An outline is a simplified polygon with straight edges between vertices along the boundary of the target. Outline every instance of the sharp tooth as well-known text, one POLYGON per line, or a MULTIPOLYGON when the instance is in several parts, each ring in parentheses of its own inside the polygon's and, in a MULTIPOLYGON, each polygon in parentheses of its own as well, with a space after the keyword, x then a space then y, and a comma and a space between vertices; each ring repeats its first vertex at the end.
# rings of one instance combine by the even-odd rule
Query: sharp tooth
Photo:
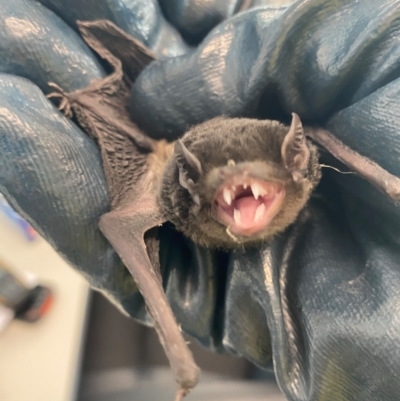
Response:
POLYGON ((239 210, 235 208, 234 211, 234 217, 235 223, 236 223, 240 224, 241 222, 241 214, 239 210))
POLYGON ((263 203, 257 207, 254 219, 255 223, 256 222, 260 221, 263 216, 265 212, 265 204, 263 203))
POLYGON ((257 199, 261 196, 264 196, 266 193, 265 189, 260 185, 257 183, 255 182, 251 184, 251 187, 254 198, 257 199))
POLYGON ((243 183, 243 188, 246 190, 248 188, 248 184, 246 182, 244 185, 243 183))
POLYGON ((251 184, 251 188, 254 198, 257 199, 258 199, 259 195, 260 195, 259 191, 260 187, 257 183, 253 183, 251 184))
POLYGON ((223 193, 223 198, 225 202, 229 205, 231 205, 232 201, 232 196, 231 192, 228 188, 224 188, 223 193))

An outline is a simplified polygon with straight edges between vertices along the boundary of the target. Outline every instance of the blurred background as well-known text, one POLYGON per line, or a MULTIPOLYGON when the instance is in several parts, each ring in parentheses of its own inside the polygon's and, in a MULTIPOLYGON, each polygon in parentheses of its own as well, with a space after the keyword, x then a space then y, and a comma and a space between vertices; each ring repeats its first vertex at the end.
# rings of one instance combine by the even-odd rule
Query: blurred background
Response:
MULTIPOLYGON (((166 358, 154 330, 142 326, 125 316, 101 294, 92 292, 82 277, 67 265, 41 237, 11 209, 0 194, 0 274, 0 336, 0 401, 19 401, 27 399, 31 401, 120 401, 174 400, 175 386, 166 358)), ((273 373, 260 370, 244 359, 211 353, 192 342, 191 347, 196 361, 202 370, 201 382, 194 392, 187 397, 187 401, 228 401, 250 400, 285 401, 275 383, 273 373)))

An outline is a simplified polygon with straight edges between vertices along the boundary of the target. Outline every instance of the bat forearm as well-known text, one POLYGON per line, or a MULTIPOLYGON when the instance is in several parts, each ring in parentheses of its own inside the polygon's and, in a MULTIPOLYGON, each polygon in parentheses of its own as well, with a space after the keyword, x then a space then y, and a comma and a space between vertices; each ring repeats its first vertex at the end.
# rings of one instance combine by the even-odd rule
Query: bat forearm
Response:
POLYGON ((306 130, 306 135, 318 144, 324 148, 336 158, 372 184, 382 192, 396 202, 400 202, 400 178, 393 175, 368 158, 361 155, 348 147, 328 131, 321 128, 308 127, 306 130))

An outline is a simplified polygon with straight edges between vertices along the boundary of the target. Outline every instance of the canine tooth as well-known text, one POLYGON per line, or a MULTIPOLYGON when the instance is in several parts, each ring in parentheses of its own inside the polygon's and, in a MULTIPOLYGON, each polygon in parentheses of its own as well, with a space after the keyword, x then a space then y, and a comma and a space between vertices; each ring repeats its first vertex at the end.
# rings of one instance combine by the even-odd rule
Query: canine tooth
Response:
POLYGON ((244 182, 243 187, 245 190, 248 188, 248 184, 246 183, 245 184, 244 182))
POLYGON ((254 219, 255 222, 258 222, 263 216, 265 212, 265 207, 264 202, 257 207, 254 219))
POLYGON ((261 196, 265 195, 266 193, 265 189, 260 185, 257 183, 255 182, 251 184, 251 187, 254 198, 257 199, 261 196))
POLYGON ((232 196, 231 192, 228 188, 224 188, 223 193, 223 198, 225 202, 229 205, 231 205, 232 201, 232 196))
POLYGON ((235 208, 234 211, 234 218, 235 222, 240 224, 241 222, 241 214, 239 210, 235 208))

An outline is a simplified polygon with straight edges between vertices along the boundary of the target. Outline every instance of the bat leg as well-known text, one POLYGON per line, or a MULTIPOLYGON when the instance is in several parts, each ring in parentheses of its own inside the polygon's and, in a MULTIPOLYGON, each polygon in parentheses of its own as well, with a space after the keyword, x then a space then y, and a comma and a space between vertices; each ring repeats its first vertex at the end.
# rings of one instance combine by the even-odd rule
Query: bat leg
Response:
MULTIPOLYGON (((155 211, 137 212, 137 208, 129 208, 112 211, 102 216, 100 223, 100 229, 113 246, 132 275, 145 300, 149 312, 154 321, 154 325, 170 363, 178 388, 175 400, 180 401, 198 383, 199 369, 195 363, 169 305, 158 274, 151 263, 144 239, 144 234, 150 229, 158 226, 162 221, 155 211)), ((158 255, 152 255, 153 258, 158 255)))
POLYGON ((348 147, 328 131, 320 128, 306 128, 306 135, 315 142, 323 147, 337 159, 346 165, 372 184, 379 190, 395 202, 400 202, 400 178, 393 175, 371 160, 361 155, 348 147))

